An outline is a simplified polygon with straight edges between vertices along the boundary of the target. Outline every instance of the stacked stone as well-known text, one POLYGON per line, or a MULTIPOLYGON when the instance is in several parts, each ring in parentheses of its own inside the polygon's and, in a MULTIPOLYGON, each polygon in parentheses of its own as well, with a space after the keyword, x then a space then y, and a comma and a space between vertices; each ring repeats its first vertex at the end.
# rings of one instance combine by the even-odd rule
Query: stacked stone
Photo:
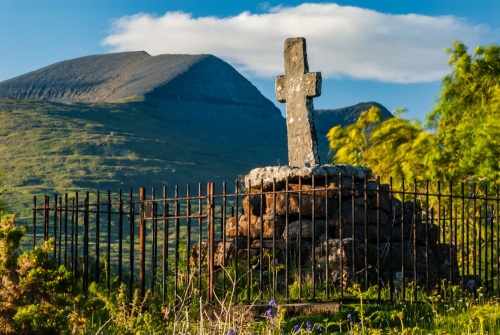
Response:
POLYGON ((450 261, 450 247, 438 245, 439 230, 432 222, 424 222, 422 210, 412 202, 402 203, 390 195, 388 185, 380 185, 371 179, 371 171, 366 168, 341 165, 324 165, 311 167, 294 168, 289 166, 260 168, 251 171, 244 179, 249 194, 242 201, 243 214, 226 219, 225 244, 219 242, 216 246, 214 260, 215 266, 225 266, 238 249, 238 258, 249 257, 255 261, 261 253, 266 258, 260 268, 269 264, 283 264, 288 259, 288 266, 313 270, 323 279, 327 274, 337 286, 347 288, 355 281, 361 283, 367 280, 373 285, 380 278, 380 284, 387 284, 391 280, 395 283, 404 276, 406 281, 413 280, 415 258, 418 284, 426 284, 425 272, 430 273, 429 283, 433 285, 449 275, 451 264, 456 264, 455 256, 450 261))

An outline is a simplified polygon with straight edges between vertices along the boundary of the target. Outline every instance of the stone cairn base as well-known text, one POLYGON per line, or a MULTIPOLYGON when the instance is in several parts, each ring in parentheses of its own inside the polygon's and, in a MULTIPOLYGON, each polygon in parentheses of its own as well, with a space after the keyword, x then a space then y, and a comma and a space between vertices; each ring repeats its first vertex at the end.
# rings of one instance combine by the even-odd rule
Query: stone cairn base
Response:
POLYGON ((227 219, 225 229, 225 243, 218 241, 214 244, 214 266, 219 267, 227 266, 237 252, 238 258, 245 259, 249 256, 255 262, 264 260, 260 268, 268 268, 270 264, 284 264, 287 259, 289 268, 315 269, 315 277, 324 279, 326 275, 337 287, 348 288, 355 282, 363 283, 388 285, 391 281, 394 286, 402 282, 403 276, 406 283, 416 279, 417 285, 437 285, 443 278, 458 277, 458 269, 455 250, 449 245, 439 244, 439 229, 434 223, 424 219, 424 212, 412 201, 403 202, 389 192, 389 186, 372 180, 372 172, 367 168, 342 165, 324 165, 320 166, 296 168, 287 166, 258 168, 251 171, 244 179, 248 194, 242 203, 243 213, 227 219))

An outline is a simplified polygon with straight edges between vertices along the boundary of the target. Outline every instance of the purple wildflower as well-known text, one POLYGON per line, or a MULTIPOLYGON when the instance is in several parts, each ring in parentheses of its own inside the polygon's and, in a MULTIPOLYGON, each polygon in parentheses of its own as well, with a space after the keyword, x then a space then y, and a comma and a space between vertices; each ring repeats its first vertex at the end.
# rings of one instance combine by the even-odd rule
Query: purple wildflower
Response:
POLYGON ((267 310, 265 314, 265 317, 269 319, 273 319, 275 315, 275 311, 274 308, 271 308, 267 310))
POLYGON ((269 301, 269 305, 273 308, 275 308, 277 305, 277 303, 275 299, 273 299, 269 301))

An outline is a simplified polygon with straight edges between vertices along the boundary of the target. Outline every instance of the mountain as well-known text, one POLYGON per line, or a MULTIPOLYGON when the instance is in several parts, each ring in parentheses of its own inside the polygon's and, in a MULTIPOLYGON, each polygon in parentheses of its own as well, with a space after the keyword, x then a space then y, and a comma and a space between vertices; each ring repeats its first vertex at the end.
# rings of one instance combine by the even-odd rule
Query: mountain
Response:
MULTIPOLYGON (((167 55, 151 56, 144 52, 124 52, 111 54, 89 56, 60 62, 0 83, 0 168, 0 187, 7 190, 1 198, 8 210, 29 218, 34 194, 38 196, 98 190, 127 191, 143 186, 149 189, 164 185, 178 185, 183 189, 188 182, 194 188, 209 181, 228 182, 228 193, 235 190, 231 183, 256 167, 287 164, 286 123, 278 108, 261 94, 251 83, 227 63, 212 55, 167 55)), ((316 112, 316 127, 319 140, 322 163, 327 163, 328 143, 325 136, 330 127, 355 121, 360 112, 369 108, 373 102, 335 110, 320 110, 316 112)), ((387 114, 391 114, 382 106, 378 105, 387 114)))
POLYGON ((228 64, 213 55, 167 55, 151 56, 145 52, 124 52, 89 56, 60 62, 0 83, 0 97, 25 100, 61 102, 88 102, 86 103, 141 101, 145 100, 147 95, 161 95, 165 99, 200 101, 215 103, 260 105, 277 110, 253 85, 228 64))
POLYGON ((315 110, 316 131, 317 131, 319 151, 322 164, 331 163, 332 157, 329 153, 329 144, 326 136, 331 128, 338 125, 345 126, 356 122, 362 112, 367 110, 373 106, 378 107, 382 113, 382 121, 392 117, 393 117, 392 113, 379 103, 373 102, 363 102, 352 106, 336 109, 315 110))
POLYGON ((154 57, 142 52, 133 52, 84 57, 58 63, 0 83, 0 170, 4 171, 3 186, 8 192, 2 197, 8 208, 16 212, 28 212, 34 195, 38 195, 90 190, 112 190, 148 187, 179 184, 182 188, 187 183, 193 184, 224 180, 230 183, 256 167, 269 165, 286 164, 287 154, 285 121, 278 108, 261 94, 250 82, 224 61, 209 55, 163 55, 154 57))

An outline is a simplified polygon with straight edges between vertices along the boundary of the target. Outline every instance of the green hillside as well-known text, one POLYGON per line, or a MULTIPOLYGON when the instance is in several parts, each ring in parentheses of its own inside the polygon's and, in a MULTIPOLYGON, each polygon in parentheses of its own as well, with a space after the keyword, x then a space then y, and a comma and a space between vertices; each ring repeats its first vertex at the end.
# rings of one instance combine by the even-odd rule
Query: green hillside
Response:
MULTIPOLYGON (((176 113, 159 113, 157 106, 140 103, 118 104, 69 104, 0 99, 0 168, 3 172, 3 186, 7 191, 2 198, 8 210, 29 217, 34 195, 38 195, 91 190, 113 190, 156 186, 226 180, 230 182, 261 164, 276 164, 280 156, 270 160, 268 156, 279 153, 280 148, 269 143, 261 146, 258 139, 253 139, 254 146, 244 146, 244 141, 252 142, 251 132, 239 129, 236 123, 234 133, 226 127, 214 128, 206 124, 202 127, 203 120, 192 120, 191 124, 178 127, 179 121, 172 120, 176 113), (212 136, 213 142, 207 141, 212 136), (236 131, 241 134, 235 137, 236 131), (186 131, 191 126, 191 132, 186 131)), ((227 118, 229 111, 218 110, 220 119, 227 118)), ((189 117, 184 112, 181 116, 189 117)), ((281 150, 286 154, 286 147, 281 150)))

